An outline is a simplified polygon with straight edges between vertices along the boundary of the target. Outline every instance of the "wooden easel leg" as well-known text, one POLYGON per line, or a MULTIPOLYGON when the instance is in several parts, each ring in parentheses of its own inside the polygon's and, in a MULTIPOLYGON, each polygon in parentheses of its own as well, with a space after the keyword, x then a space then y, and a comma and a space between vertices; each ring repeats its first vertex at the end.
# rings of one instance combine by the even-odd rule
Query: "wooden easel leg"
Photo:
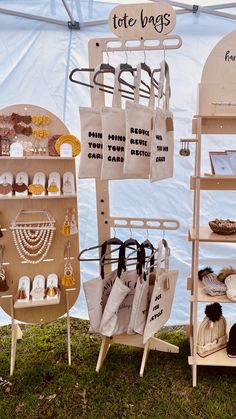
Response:
POLYGON ((193 387, 196 387, 197 383, 197 366, 196 364, 192 366, 192 383, 193 387))
POLYGON ((23 336, 23 333, 19 325, 20 324, 15 324, 16 340, 21 340, 23 336))
POLYGON ((144 347, 142 359, 140 371, 140 377, 143 377, 144 371, 146 364, 150 348, 149 349, 149 344, 150 344, 149 340, 148 340, 145 345, 144 347))
POLYGON ((69 295, 67 289, 66 292, 66 301, 67 319, 67 340, 68 358, 68 365, 71 366, 71 343, 70 328, 70 324, 69 307, 69 295))
POLYGON ((105 336, 103 336, 102 339, 101 347, 100 349, 98 358, 96 368, 96 372, 99 372, 100 368, 101 368, 111 344, 111 339, 105 336))
POLYGON ((162 340, 155 337, 151 337, 153 338, 149 339, 150 343, 149 344, 149 349, 155 350, 163 352, 179 353, 179 347, 168 342, 166 342, 162 340))

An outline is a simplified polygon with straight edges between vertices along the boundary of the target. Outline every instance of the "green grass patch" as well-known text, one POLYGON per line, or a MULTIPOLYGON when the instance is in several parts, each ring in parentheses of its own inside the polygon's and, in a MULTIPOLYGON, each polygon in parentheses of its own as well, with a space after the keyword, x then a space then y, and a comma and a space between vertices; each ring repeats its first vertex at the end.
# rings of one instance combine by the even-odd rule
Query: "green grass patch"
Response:
POLYGON ((88 333, 88 322, 76 319, 71 320, 72 366, 67 365, 66 320, 61 319, 53 323, 37 326, 22 326, 23 339, 17 343, 16 367, 13 377, 9 377, 11 330, 9 326, 0 328, 0 419, 21 418, 33 419, 60 418, 72 419, 82 418, 95 419, 148 418, 152 419, 193 418, 205 419, 220 418, 236 418, 236 373, 234 368, 198 367, 198 386, 192 389, 191 369, 188 365, 189 343, 183 327, 164 328, 157 336, 180 347, 180 354, 175 354, 150 351, 143 379, 138 376, 143 350, 114 344, 109 351, 103 366, 98 375, 95 370, 101 339, 88 333))

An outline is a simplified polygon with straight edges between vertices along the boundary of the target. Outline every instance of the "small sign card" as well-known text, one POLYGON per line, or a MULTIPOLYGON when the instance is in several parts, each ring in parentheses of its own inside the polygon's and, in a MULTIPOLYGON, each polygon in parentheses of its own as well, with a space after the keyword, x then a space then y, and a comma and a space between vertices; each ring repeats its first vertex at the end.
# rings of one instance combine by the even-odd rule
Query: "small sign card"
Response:
POLYGON ((60 157, 72 157, 72 148, 71 144, 65 143, 60 146, 60 157))
POLYGON ((21 143, 17 142, 10 144, 10 157, 23 157, 23 145, 21 143))
POLYGON ((140 38, 147 39, 153 39, 158 38, 159 35, 165 35, 171 32, 175 26, 176 22, 176 13, 172 6, 164 2, 160 2, 156 3, 150 3, 132 4, 120 5, 112 9, 109 18, 109 25, 112 32, 118 37, 132 39, 140 38))

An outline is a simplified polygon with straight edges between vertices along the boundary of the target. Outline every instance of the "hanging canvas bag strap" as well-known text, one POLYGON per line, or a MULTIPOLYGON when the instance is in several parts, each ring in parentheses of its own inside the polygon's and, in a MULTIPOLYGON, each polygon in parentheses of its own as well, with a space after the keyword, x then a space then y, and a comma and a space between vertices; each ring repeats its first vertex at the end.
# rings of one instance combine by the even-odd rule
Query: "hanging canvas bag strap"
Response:
MULTIPOLYGON (((139 103, 140 99, 140 95, 141 79, 141 75, 142 65, 140 62, 137 66, 136 77, 135 75, 134 82, 135 86, 134 95, 134 103, 139 103)), ((155 105, 155 91, 154 86, 152 82, 152 79, 150 79, 150 96, 148 106, 149 107, 153 109, 154 109, 155 105)))
POLYGON ((117 240, 115 237, 113 242, 111 238, 109 241, 109 244, 107 240, 102 243, 100 257, 101 263, 102 261, 100 268, 100 274, 102 279, 104 279, 105 274, 104 265, 105 258, 104 258, 107 251, 107 246, 114 245, 118 245, 117 240))
MULTIPOLYGON (((100 108, 102 102, 101 101, 103 94, 101 90, 100 89, 99 85, 95 84, 94 85, 92 94, 91 107, 94 108, 100 108)), ((96 72, 100 71, 101 65, 103 64, 101 64, 95 68, 94 74, 96 74, 96 72)))
POLYGON ((125 273, 126 269, 125 257, 126 255, 126 248, 131 246, 131 245, 136 247, 137 249, 137 260, 136 269, 139 276, 142 274, 142 270, 143 258, 145 259, 145 254, 143 257, 143 248, 142 248, 137 240, 132 239, 131 238, 132 242, 131 244, 129 239, 121 245, 119 253, 119 260, 118 265, 117 276, 120 277, 122 272, 124 271, 125 273))
POLYGON ((122 108, 121 107, 121 88, 119 80, 119 76, 121 69, 121 65, 118 65, 115 70, 114 90, 113 92, 112 107, 122 108))
POLYGON ((161 240, 158 244, 158 254, 157 259, 156 276, 156 280, 158 283, 158 277, 160 276, 161 272, 161 267, 163 252, 163 248, 165 249, 164 268, 164 272, 167 273, 169 272, 169 258, 170 250, 166 241, 167 240, 161 240))
POLYGON ((158 99, 158 107, 160 107, 160 102, 162 97, 163 99, 163 110, 168 111, 169 111, 169 107, 170 89, 170 83, 169 68, 168 63, 164 60, 163 60, 160 65, 160 76, 159 80, 158 99))

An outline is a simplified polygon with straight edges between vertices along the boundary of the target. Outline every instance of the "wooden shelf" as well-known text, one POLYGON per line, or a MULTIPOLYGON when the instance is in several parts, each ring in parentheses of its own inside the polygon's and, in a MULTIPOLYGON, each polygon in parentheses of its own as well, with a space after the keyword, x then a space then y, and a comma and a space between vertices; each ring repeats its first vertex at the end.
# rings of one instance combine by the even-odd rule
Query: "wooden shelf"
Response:
POLYGON ((190 186, 191 190, 195 190, 196 188, 196 180, 200 178, 200 190, 236 190, 236 175, 211 175, 207 176, 202 176, 199 178, 192 176, 190 179, 190 186))
POLYGON ((198 239, 201 242, 219 242, 232 243, 236 242, 236 234, 226 235, 222 235, 211 232, 213 231, 207 226, 200 226, 199 231, 199 238, 196 237, 196 233, 194 228, 192 226, 189 230, 188 235, 188 239, 189 241, 193 241, 198 239))
POLYGON ((46 298, 42 300, 30 300, 27 302, 23 302, 15 301, 14 306, 15 309, 26 308, 31 308, 36 307, 43 306, 47 307, 48 306, 59 304, 60 302, 61 293, 59 291, 58 295, 59 294, 57 298, 53 299, 46 299, 46 298))
POLYGON ((232 114, 232 115, 195 115, 192 121, 192 132, 193 134, 197 134, 199 133, 198 128, 198 121, 200 118, 201 125, 201 129, 200 127, 201 134, 218 134, 222 135, 227 134, 235 134, 236 136, 236 115, 232 114))
MULTIPOLYGON (((207 356, 204 358, 197 355, 196 360, 196 365, 215 366, 221 366, 236 367, 236 358, 229 357, 227 354, 226 348, 224 348, 219 351, 207 356)), ((188 361, 189 365, 193 365, 194 364, 192 356, 188 356, 188 361)))
MULTIPOLYGON (((199 279, 198 281, 198 288, 197 301, 200 302, 210 302, 215 303, 213 302, 226 303, 230 303, 234 304, 235 302, 231 300, 226 296, 228 295, 216 296, 211 296, 207 294, 204 293, 203 288, 204 288, 203 284, 199 279)), ((194 301, 194 297, 193 295, 189 297, 189 301, 192 302, 194 301)))
POLYGON ((47 195, 43 196, 31 196, 27 195, 21 196, 0 196, 0 200, 17 200, 28 199, 32 200, 43 199, 66 199, 75 198, 78 196, 75 194, 68 195, 70 194, 66 195, 50 196, 47 195))

